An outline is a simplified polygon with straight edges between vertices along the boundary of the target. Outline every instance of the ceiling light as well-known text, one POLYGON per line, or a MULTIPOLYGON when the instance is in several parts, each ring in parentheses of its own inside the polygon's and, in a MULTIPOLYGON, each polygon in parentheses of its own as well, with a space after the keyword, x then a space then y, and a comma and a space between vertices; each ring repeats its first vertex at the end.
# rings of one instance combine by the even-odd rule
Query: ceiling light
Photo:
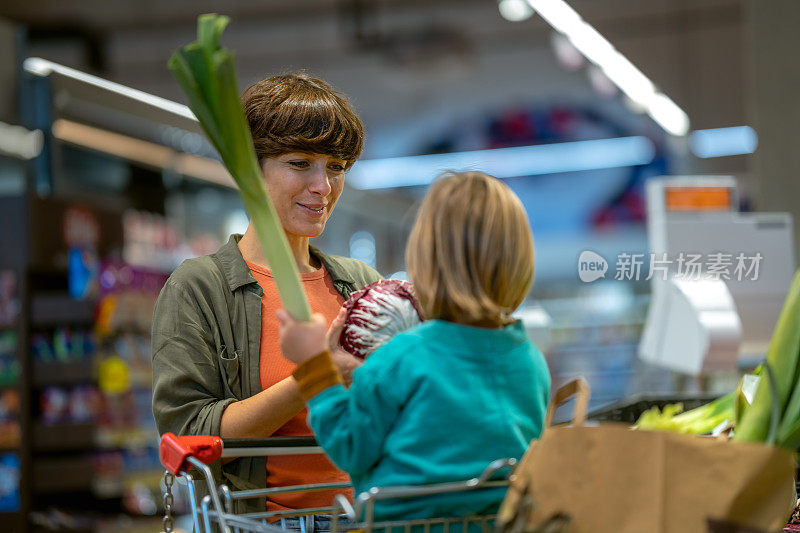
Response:
POLYGON ((501 15, 505 19, 513 22, 517 22, 525 20, 531 17, 534 12, 532 7, 528 4, 526 0, 500 0, 498 4, 498 8, 501 15))
POLYGON ((692 152, 700 158, 720 157, 753 153, 757 147, 758 143, 757 135, 754 129, 748 126, 731 127, 699 130, 694 131, 689 137, 689 145, 692 152))
POLYGON ((195 116, 187 106, 107 80, 37 57, 26 58, 23 64, 24 70, 31 74, 45 78, 53 73, 102 89, 120 96, 128 98, 192 120, 196 120, 195 116))
POLYGON ((389 158, 358 161, 349 172, 347 182, 356 189, 376 189, 430 184, 442 172, 448 170, 478 170, 499 178, 506 178, 633 166, 648 164, 654 159, 655 149, 651 141, 644 136, 615 138, 463 152, 389 158))
POLYGON ((652 96, 648 106, 648 114, 669 133, 676 136, 685 135, 689 129, 689 119, 685 112, 663 93, 657 93, 652 96))
POLYGON ((527 0, 528 4, 557 31, 563 34, 577 50, 598 67, 631 100, 642 107, 651 118, 670 134, 677 136, 682 136, 689 132, 689 119, 685 112, 663 93, 658 91, 654 84, 593 27, 584 21, 578 13, 563 0, 527 0))

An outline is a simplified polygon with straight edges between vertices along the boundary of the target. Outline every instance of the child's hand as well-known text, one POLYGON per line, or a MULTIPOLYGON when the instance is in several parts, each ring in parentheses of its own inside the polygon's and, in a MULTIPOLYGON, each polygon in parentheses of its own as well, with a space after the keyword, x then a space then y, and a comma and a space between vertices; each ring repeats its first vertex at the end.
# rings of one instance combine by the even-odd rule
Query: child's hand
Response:
POLYGON ((279 309, 276 314, 280 324, 279 330, 281 350, 285 358, 299 365, 328 349, 329 345, 326 336, 326 321, 321 314, 315 313, 310 322, 300 322, 296 320, 283 309, 279 309))
POLYGON ((352 374, 354 370, 363 364, 362 360, 357 358, 340 347, 340 339, 344 326, 347 314, 347 310, 342 307, 337 317, 333 320, 327 333, 327 339, 333 362, 337 366, 344 381, 345 385, 349 386, 352 380, 352 374))

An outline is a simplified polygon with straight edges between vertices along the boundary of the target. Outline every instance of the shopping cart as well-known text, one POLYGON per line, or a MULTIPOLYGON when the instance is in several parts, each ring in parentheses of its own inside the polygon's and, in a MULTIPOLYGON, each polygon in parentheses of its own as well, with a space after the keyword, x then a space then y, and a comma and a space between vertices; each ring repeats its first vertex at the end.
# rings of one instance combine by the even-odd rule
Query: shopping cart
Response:
POLYGON ((169 533, 173 528, 172 508, 172 487, 176 476, 186 479, 188 491, 188 501, 196 533, 209 533, 220 531, 225 533, 246 532, 285 533, 278 519, 319 514, 331 515, 331 532, 362 530, 366 533, 381 531, 388 533, 402 533, 440 531, 444 533, 460 531, 479 531, 486 533, 493 529, 494 515, 480 515, 464 517, 441 517, 401 521, 374 521, 374 506, 377 501, 454 493, 507 486, 510 473, 517 462, 514 458, 496 460, 490 463, 479 477, 461 481, 421 486, 375 487, 357 496, 353 504, 342 494, 335 495, 333 506, 289 511, 269 511, 240 514, 233 513, 234 501, 255 498, 261 498, 280 493, 292 493, 339 489, 344 492, 351 487, 346 483, 328 483, 236 491, 216 482, 208 464, 223 458, 324 453, 312 437, 280 437, 265 439, 225 439, 209 436, 176 436, 168 432, 162 437, 160 445, 160 458, 166 469, 164 476, 166 491, 164 499, 165 503, 164 531, 169 533), (208 494, 199 499, 199 483, 204 483, 208 494), (202 479, 195 479, 190 470, 193 466, 199 471, 202 479))

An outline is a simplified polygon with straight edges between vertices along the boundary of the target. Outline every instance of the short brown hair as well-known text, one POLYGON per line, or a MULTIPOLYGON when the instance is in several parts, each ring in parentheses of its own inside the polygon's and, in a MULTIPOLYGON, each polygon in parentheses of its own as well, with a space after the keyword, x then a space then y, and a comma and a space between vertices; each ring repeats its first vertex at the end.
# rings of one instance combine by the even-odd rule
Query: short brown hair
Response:
POLYGON ((328 83, 300 72, 269 77, 248 87, 242 95, 242 103, 254 143, 256 154, 259 160, 290 152, 318 153, 337 157, 346 161, 348 169, 360 156, 363 144, 363 124, 352 108, 347 98, 332 88, 328 83))
POLYGON ((510 315, 522 302, 531 288, 534 276, 534 252, 533 241, 526 213, 520 201, 507 185, 481 172, 449 173, 440 177, 431 187, 421 206, 406 247, 406 257, 409 273, 421 306, 427 317, 474 325, 502 326, 512 322, 510 315))

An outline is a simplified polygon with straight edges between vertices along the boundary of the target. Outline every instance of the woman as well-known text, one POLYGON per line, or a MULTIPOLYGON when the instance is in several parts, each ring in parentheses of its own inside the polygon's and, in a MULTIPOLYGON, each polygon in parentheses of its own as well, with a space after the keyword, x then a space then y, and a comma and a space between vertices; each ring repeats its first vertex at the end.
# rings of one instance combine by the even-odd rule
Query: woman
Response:
MULTIPOLYGON (((282 305, 252 224, 242 236, 234 235, 215 254, 185 261, 167 280, 154 311, 152 334, 153 372, 153 410, 159 433, 219 435, 224 438, 250 438, 309 435, 304 404, 291 371, 295 368, 281 357, 276 312, 282 305)), ((329 323, 335 319, 342 303, 351 293, 380 278, 376 271, 360 261, 325 254, 309 244, 309 238, 320 235, 342 192, 346 172, 359 157, 363 143, 363 125, 345 98, 324 82, 302 73, 270 77, 249 87, 241 98, 267 189, 283 227, 313 311, 323 314, 329 323)), ((237 489, 342 481, 349 479, 322 455, 241 458, 224 465, 214 465, 215 474, 237 489)), ((269 511, 331 505, 333 492, 271 496, 266 505, 269 511)), ((353 357, 338 349, 335 361, 345 377, 359 364, 353 357)), ((237 512, 263 512, 264 500, 237 501, 237 512)))

